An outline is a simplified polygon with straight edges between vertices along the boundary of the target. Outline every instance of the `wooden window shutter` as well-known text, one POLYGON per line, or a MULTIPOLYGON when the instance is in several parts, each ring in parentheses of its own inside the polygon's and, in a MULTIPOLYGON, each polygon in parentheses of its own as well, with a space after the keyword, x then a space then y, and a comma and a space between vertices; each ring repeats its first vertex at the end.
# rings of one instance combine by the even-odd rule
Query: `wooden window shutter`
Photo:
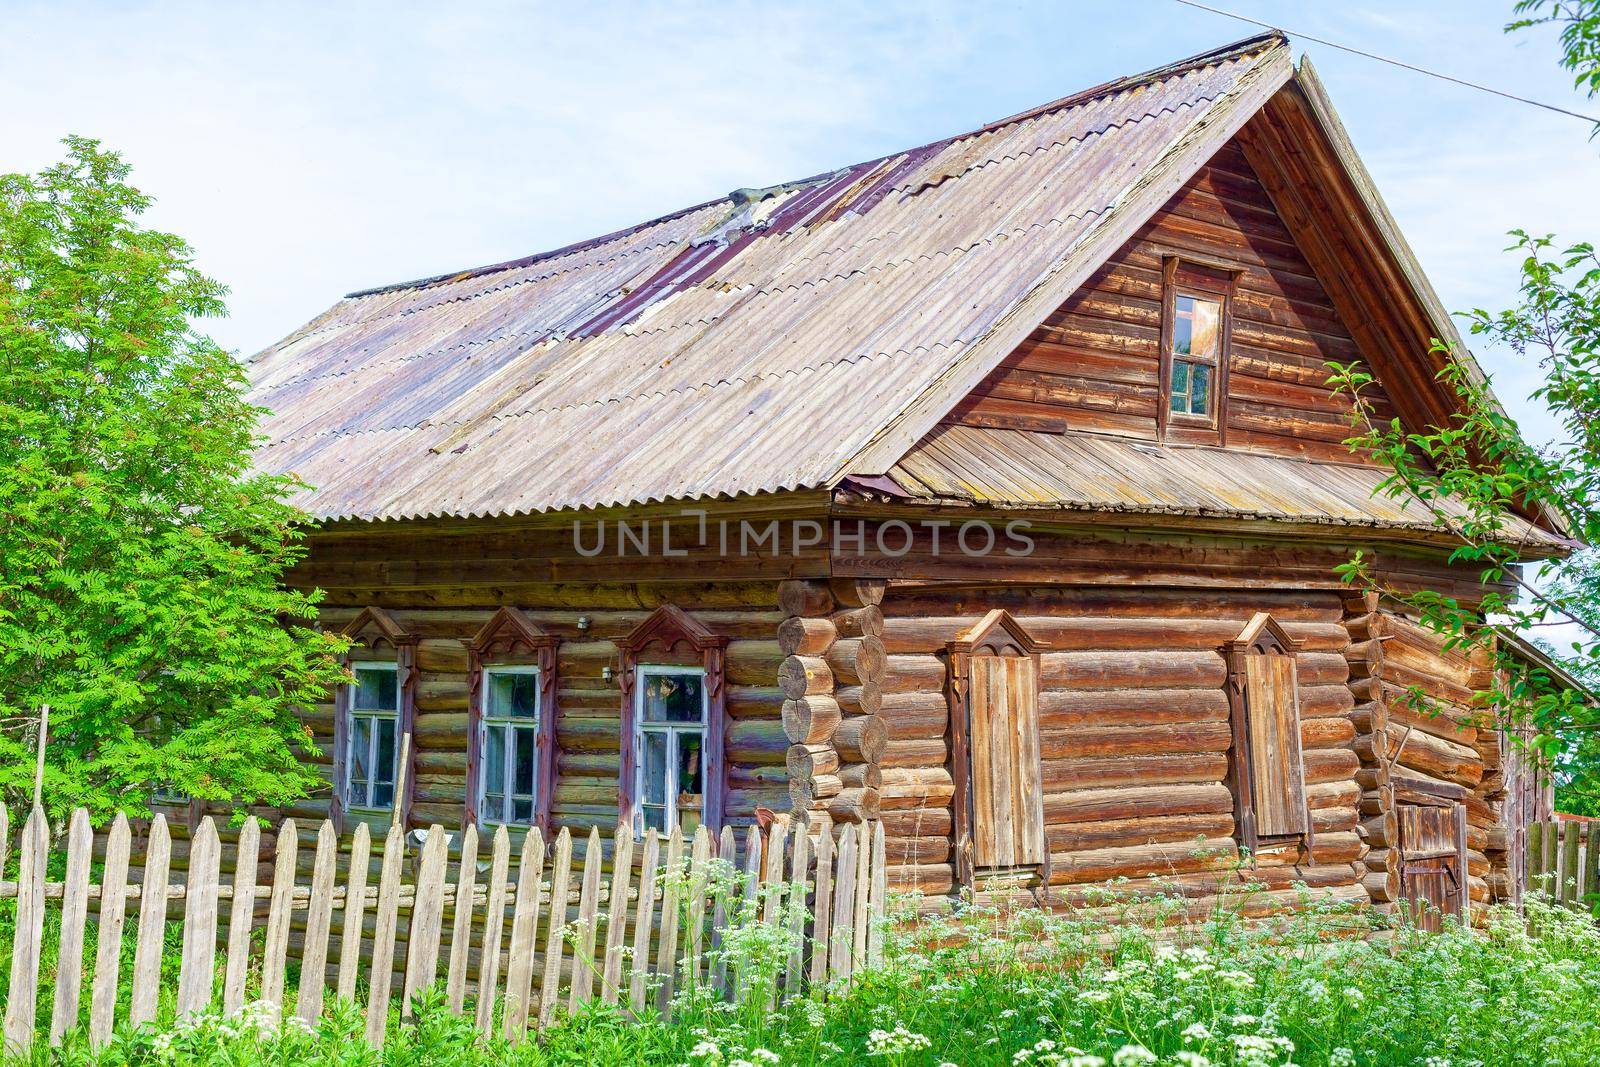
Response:
POLYGON ((1273 836, 1305 833, 1307 819, 1296 680, 1296 667, 1293 654, 1278 653, 1247 655, 1245 688, 1251 757, 1251 777, 1257 815, 1257 830, 1260 835, 1273 836))
POLYGON ((997 610, 949 646, 957 793, 966 801, 957 805, 958 858, 965 881, 982 872, 1048 867, 1049 855, 1044 826, 1038 704, 1040 646, 1005 612, 997 610))
POLYGON ((1296 665, 1298 646, 1267 613, 1257 613, 1237 639, 1223 649, 1229 665, 1229 692, 1234 741, 1230 757, 1230 784, 1233 790, 1242 844, 1254 851, 1262 839, 1302 838, 1309 847, 1312 833, 1307 805, 1301 744, 1296 665))

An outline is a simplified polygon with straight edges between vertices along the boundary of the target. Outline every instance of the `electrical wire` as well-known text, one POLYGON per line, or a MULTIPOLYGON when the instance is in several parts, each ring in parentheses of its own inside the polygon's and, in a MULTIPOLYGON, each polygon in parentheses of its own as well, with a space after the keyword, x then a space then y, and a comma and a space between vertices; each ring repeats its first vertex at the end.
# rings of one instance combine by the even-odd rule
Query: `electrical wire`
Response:
POLYGON ((1274 30, 1335 49, 1469 88, 1581 120, 1592 125, 1600 125, 1599 119, 1555 105, 1517 95, 1350 46, 1241 15, 1192 0, 1173 0, 1177 3, 1263 28, 1274 30))

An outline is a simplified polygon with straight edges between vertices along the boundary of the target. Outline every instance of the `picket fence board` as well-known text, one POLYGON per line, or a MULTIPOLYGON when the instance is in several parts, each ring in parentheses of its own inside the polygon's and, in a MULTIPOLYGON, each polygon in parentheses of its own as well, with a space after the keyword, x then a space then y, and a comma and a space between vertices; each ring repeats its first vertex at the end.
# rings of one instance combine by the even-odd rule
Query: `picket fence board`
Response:
POLYGON ((384 1043, 391 987, 402 863, 404 858, 402 827, 395 821, 386 834, 376 913, 366 1016, 366 1038, 374 1048, 381 1048, 384 1043))
POLYGON ((93 848, 93 835, 88 813, 81 808, 73 813, 70 821, 62 903, 62 918, 50 1035, 50 1046, 59 1047, 65 1033, 77 1022, 82 980, 83 948, 88 909, 89 871, 93 848))
POLYGON ((336 995, 345 1000, 354 1000, 358 978, 366 905, 366 885, 369 874, 371 843, 370 828, 364 823, 359 823, 354 830, 347 878, 336 995))
POLYGON ((185 904, 181 962, 176 1012, 180 1018, 201 1013, 209 1007, 214 987, 221 849, 221 845, 213 820, 207 816, 193 838, 189 863, 185 904))
POLYGON ((321 1014, 326 976, 326 962, 331 920, 338 851, 337 833, 331 821, 325 820, 318 831, 306 928, 302 949, 300 978, 296 998, 296 1016, 307 1022, 313 1021, 321 1014))
POLYGON ((44 921, 46 868, 48 863, 48 829, 44 812, 36 805, 23 826, 19 865, 18 897, 8 999, 5 1016, 4 1035, 6 1047, 25 1047, 31 1043, 35 1027, 40 959, 44 921))
POLYGON ((243 1007, 250 960, 250 936, 253 925, 261 824, 253 817, 248 817, 240 828, 233 876, 223 994, 223 1012, 230 1017, 243 1007))
POLYGON ((576 944, 573 951, 568 1009, 573 1012, 592 999, 594 970, 593 966, 596 941, 601 874, 604 857, 599 829, 591 827, 584 858, 584 870, 577 921, 576 944))
POLYGON ((446 1003, 452 1013, 461 1014, 465 1002, 466 978, 470 949, 474 906, 462 906, 461 901, 475 902, 477 868, 478 834, 476 826, 470 826, 464 831, 454 898, 454 912, 446 977, 446 1003))
MULTIPOLYGON (((493 1023, 493 1012, 498 984, 502 937, 505 923, 506 883, 509 872, 509 832, 501 825, 493 838, 489 886, 486 900, 485 927, 478 982, 478 997, 475 1020, 477 1028, 481 1033, 490 1034, 493 1023)), ((535 829, 527 838, 534 839, 539 835, 535 829)))
POLYGON ((426 836, 416 881, 416 892, 408 935, 408 949, 402 1005, 402 1016, 409 1017, 415 996, 434 982, 437 976, 438 950, 442 927, 443 903, 448 848, 443 827, 435 824, 429 830, 426 836))
POLYGON ((165 932, 171 840, 166 818, 158 814, 152 822, 149 834, 141 887, 140 909, 129 1012, 129 1022, 136 1025, 155 1018, 158 1002, 160 972, 165 932))
POLYGON ((125 923, 126 893, 130 855, 131 831, 126 817, 119 812, 114 819, 108 839, 102 875, 100 903, 98 914, 98 937, 96 967, 91 997, 90 1044, 93 1049, 102 1048, 112 1035, 119 980, 121 940, 125 923))
POLYGON ((647 991, 646 978, 652 921, 653 905, 658 877, 658 862, 660 854, 660 839, 657 831, 653 828, 646 833, 641 865, 640 883, 636 913, 632 957, 634 968, 630 979, 628 1004, 632 1017, 639 1018, 644 1010, 647 991))
MULTIPOLYGON (((770 1006, 881 961, 886 875, 882 827, 871 825, 805 831, 782 818, 765 828, 634 833, 624 825, 607 834, 593 826, 579 842, 564 828, 549 846, 538 829, 529 829, 515 858, 509 829, 497 826, 490 846, 476 832, 430 827, 418 848, 393 824, 378 851, 364 822, 343 836, 331 821, 268 826, 251 817, 232 830, 207 817, 176 827, 157 814, 139 835, 121 814, 98 839, 86 812, 73 812, 55 846, 45 812, 31 812, 20 836, 19 882, 0 884, 0 896, 17 896, 17 929, 4 1014, 7 1049, 25 1054, 37 1040, 57 1045, 86 1016, 90 1046, 102 1048, 118 1024, 149 1022, 166 1009, 180 1017, 219 1008, 232 1015, 252 998, 313 1023, 332 997, 354 998, 366 969, 366 1038, 380 1049, 394 1003, 405 1018, 422 992, 441 980, 448 1011, 474 1011, 476 1028, 486 1033, 498 1024, 514 1039, 596 999, 642 1017, 654 984, 661 1014, 684 989, 748 992, 751 969, 723 954, 733 923, 783 924, 793 939, 765 996, 770 1006), (46 910, 59 908, 61 936, 49 1017, 39 1016, 40 958, 46 910), (133 910, 137 915, 128 1017, 116 1018, 123 936, 133 910), (181 957, 174 986, 163 987, 161 965, 167 926, 181 921, 181 957), (66 851, 62 882, 47 881, 53 846, 66 851), (83 958, 91 919, 98 928, 93 963, 83 958), (291 961, 301 965, 295 990, 287 990, 291 961), (264 921, 257 959, 251 932, 264 921), (270 885, 260 885, 263 860, 270 863, 270 885)), ((0 852, 7 850, 10 813, 0 806, 0 852)), ((1560 854, 1586 887, 1595 881, 1566 854, 1560 854)))
POLYGON ((613 837, 612 881, 608 899, 604 963, 601 979, 601 1000, 604 1005, 616 1005, 620 993, 623 959, 623 944, 626 931, 628 895, 632 873, 633 835, 619 826, 613 837))
POLYGON ((535 827, 525 838, 519 865, 519 874, 509 949, 504 1010, 504 1032, 507 1037, 514 1037, 523 1031, 532 1009, 531 1000, 534 947, 537 933, 545 850, 542 833, 535 827))

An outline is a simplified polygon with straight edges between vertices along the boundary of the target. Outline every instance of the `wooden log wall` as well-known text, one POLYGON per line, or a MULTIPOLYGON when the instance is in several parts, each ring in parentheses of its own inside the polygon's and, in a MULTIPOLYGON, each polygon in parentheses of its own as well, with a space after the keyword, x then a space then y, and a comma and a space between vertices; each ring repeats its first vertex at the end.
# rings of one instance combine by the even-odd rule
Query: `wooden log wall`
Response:
MULTIPOLYGON (((1226 146, 1073 297, 1051 316, 950 416, 951 423, 1051 431, 1083 430, 1154 439, 1160 390, 1158 374, 1162 305, 1162 257, 1170 254, 1241 269, 1231 318, 1227 444, 1259 451, 1348 462, 1349 402, 1327 386, 1329 361, 1349 362, 1364 357, 1240 148, 1226 146)), ((1383 418, 1394 412, 1380 389, 1372 396, 1383 418)))
POLYGON ((1340 596, 1335 592, 1153 588, 955 587, 932 583, 896 582, 885 599, 883 641, 888 660, 881 713, 887 736, 882 759, 882 805, 892 885, 942 894, 954 888, 951 779, 942 651, 949 640, 994 608, 1007 608, 1031 634, 1051 647, 1042 657, 1040 711, 1046 831, 1052 858, 1052 898, 1073 899, 1074 887, 1124 876, 1141 883, 1166 877, 1201 899, 1236 880, 1233 803, 1226 781, 1230 735, 1221 644, 1236 637, 1256 611, 1269 611, 1302 646, 1298 664, 1307 791, 1316 833, 1315 862, 1301 865, 1289 852, 1264 852, 1253 875, 1267 886, 1263 900, 1291 903, 1296 881, 1345 899, 1365 899, 1357 866, 1367 849, 1360 836, 1352 698, 1340 596))
POLYGON ((788 762, 790 796, 795 816, 806 823, 861 822, 879 817, 881 776, 877 761, 884 744, 881 685, 887 663, 881 639, 883 616, 879 607, 886 583, 873 579, 841 579, 833 581, 794 580, 780 586, 780 604, 789 615, 781 625, 779 645, 786 656, 779 675, 785 698, 783 720, 790 745, 788 762))
POLYGON ((1476 905, 1513 897, 1510 878, 1512 836, 1507 818, 1507 758, 1502 736, 1474 695, 1489 688, 1489 665, 1479 656, 1445 648, 1443 639, 1374 594, 1347 599, 1345 624, 1349 634, 1350 686, 1356 705, 1352 716, 1357 732, 1353 747, 1360 760, 1362 832, 1369 846, 1364 881, 1374 906, 1388 910, 1402 897, 1401 851, 1397 807, 1409 803, 1439 801, 1464 804, 1467 824, 1467 867, 1469 898, 1476 905), (1425 702, 1419 707, 1412 693, 1421 692, 1425 702))
MULTIPOLYGON (((557 651, 558 718, 555 731, 557 754, 551 809, 552 831, 567 827, 577 834, 596 826, 608 832, 618 820, 617 789, 621 743, 616 641, 645 619, 655 603, 675 603, 716 634, 729 638, 725 661, 729 723, 726 735, 727 817, 737 826, 752 822, 756 807, 788 810, 786 742, 781 715, 779 623, 776 582, 729 587, 709 605, 695 597, 696 587, 625 585, 585 589, 593 608, 570 607, 578 596, 558 587, 543 596, 527 595, 514 604, 541 628, 561 639, 557 651), (742 587, 745 603, 728 603, 742 587)), ((464 814, 468 736, 468 683, 466 643, 491 618, 492 607, 439 609, 393 608, 395 619, 420 636, 416 657, 419 676, 414 754, 415 785, 412 826, 461 826, 464 814)), ((334 710, 331 702, 318 705, 308 716, 330 777, 334 710)), ((298 818, 316 818, 327 813, 326 791, 287 810, 298 818)), ((355 616, 356 608, 332 607, 323 610, 323 624, 336 629, 355 616)))

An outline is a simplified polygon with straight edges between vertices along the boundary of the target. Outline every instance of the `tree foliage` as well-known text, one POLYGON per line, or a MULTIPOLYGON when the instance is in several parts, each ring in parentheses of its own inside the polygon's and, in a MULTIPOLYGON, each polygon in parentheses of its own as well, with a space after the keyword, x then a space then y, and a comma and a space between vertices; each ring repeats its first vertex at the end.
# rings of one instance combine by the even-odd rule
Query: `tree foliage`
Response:
MULTIPOLYGON (((1510 731, 1555 771, 1561 811, 1600 814, 1600 714, 1591 698, 1545 668, 1512 654, 1496 634, 1511 632, 1532 636, 1562 670, 1600 688, 1600 549, 1584 548, 1567 557, 1527 563, 1528 548, 1519 514, 1547 518, 1584 546, 1600 545, 1600 257, 1587 241, 1566 245, 1518 230, 1508 251, 1521 257, 1517 302, 1498 313, 1478 308, 1463 316, 1472 333, 1537 363, 1544 378, 1532 397, 1552 411, 1562 431, 1558 441, 1542 448, 1528 443, 1489 390, 1489 383, 1469 356, 1435 340, 1435 350, 1448 356, 1440 376, 1459 398, 1458 413, 1447 425, 1408 430, 1398 420, 1380 421, 1365 397, 1374 380, 1359 364, 1335 365, 1334 384, 1357 399, 1352 448, 1370 452, 1393 467, 1382 491, 1425 507, 1457 543, 1451 559, 1475 567, 1484 587, 1480 603, 1429 591, 1380 588, 1409 606, 1453 648, 1478 648, 1496 666, 1496 684, 1479 699, 1497 709, 1510 731), (1563 633, 1558 642, 1537 635, 1563 633), (1447 498, 1466 509, 1446 508, 1447 498)), ((1561 63, 1590 97, 1600 93, 1600 0, 1522 0, 1508 31, 1553 24, 1560 26, 1561 63)), ((1380 586, 1360 554, 1345 569, 1347 580, 1380 586)), ((1424 693, 1414 690, 1409 700, 1424 710, 1433 710, 1424 693)))
POLYGON ((341 676, 338 639, 313 629, 314 598, 284 589, 282 574, 303 553, 292 480, 255 473, 250 462, 258 411, 246 403, 244 372, 231 355, 194 329, 193 320, 224 314, 224 288, 198 271, 183 240, 138 224, 152 201, 128 183, 129 166, 93 141, 73 138, 63 161, 37 174, 0 175, 0 792, 30 795, 41 705, 50 705, 45 792, 50 808, 141 809, 155 784, 213 801, 280 803, 305 792, 317 779, 304 765, 313 743, 292 708, 312 701, 341 676))

